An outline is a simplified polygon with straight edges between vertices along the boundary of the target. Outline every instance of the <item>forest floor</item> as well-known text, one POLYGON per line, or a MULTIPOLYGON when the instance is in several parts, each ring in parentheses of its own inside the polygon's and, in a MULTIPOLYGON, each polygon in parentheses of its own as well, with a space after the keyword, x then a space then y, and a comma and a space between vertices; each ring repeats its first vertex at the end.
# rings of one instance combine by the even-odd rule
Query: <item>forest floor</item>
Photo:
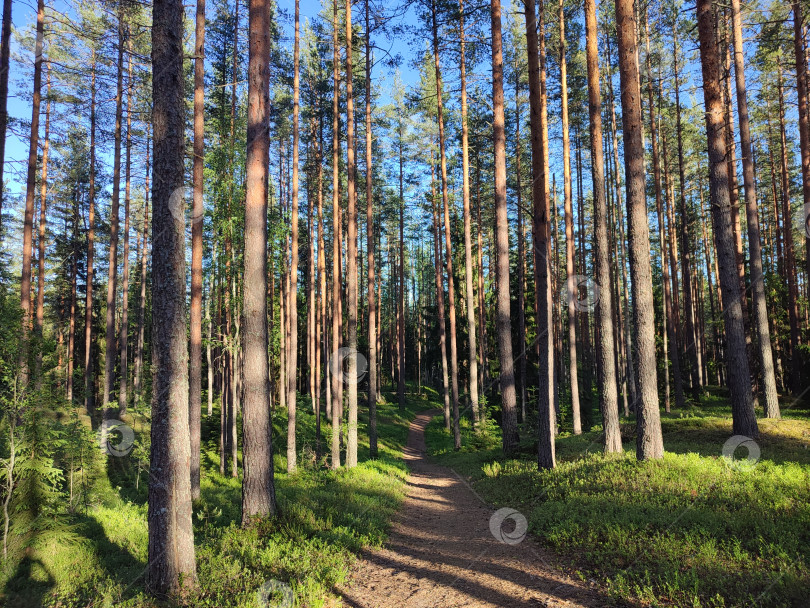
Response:
POLYGON ((420 412, 412 423, 404 458, 410 469, 405 503, 395 517, 392 532, 384 547, 365 550, 347 586, 340 590, 345 604, 353 608, 528 608, 570 606, 604 606, 610 602, 594 588, 572 578, 551 564, 550 553, 531 538, 523 538, 515 523, 504 523, 504 532, 517 532, 518 536, 506 542, 496 538, 500 525, 492 532, 491 523, 501 515, 477 494, 467 482, 447 467, 430 462, 426 456, 425 429, 440 409, 420 412))
MULTIPOLYGON (((535 443, 522 423, 521 455, 515 459, 504 459, 495 424, 476 434, 466 423, 462 429, 463 449, 457 452, 440 416, 426 428, 428 454, 431 460, 457 475, 488 503, 516 510, 527 522, 529 534, 540 541, 565 568, 581 581, 594 581, 619 605, 731 608, 806 608, 810 577, 810 403, 784 398, 781 420, 759 419, 760 438, 733 450, 728 392, 711 386, 702 397, 700 406, 662 414, 665 455, 661 461, 636 462, 633 419, 622 419, 623 455, 603 455, 600 427, 577 436, 562 431, 557 440, 557 468, 552 471, 537 471, 535 443)), ((562 429, 570 428, 570 412, 563 412, 562 429)), ((526 541, 516 547, 525 551, 526 541)), ((536 418, 526 422, 532 428, 536 418)))
POLYGON ((49 418, 55 429, 62 422, 77 421, 85 436, 75 454, 78 469, 74 472, 72 501, 68 497, 66 479, 64 493, 50 496, 59 514, 37 522, 37 529, 23 553, 0 569, 0 606, 11 608, 120 608, 258 608, 285 606, 285 598, 294 597, 296 606, 332 608, 341 604, 333 590, 344 583, 363 548, 383 545, 392 518, 403 501, 407 469, 401 457, 412 418, 431 403, 414 395, 401 410, 388 393, 388 401, 378 406, 379 458, 369 459, 366 412, 360 412, 359 464, 355 469, 328 470, 329 423, 323 422, 322 457, 318 461, 315 448, 315 420, 309 398, 299 397, 298 411, 299 470, 291 475, 286 473, 285 449, 286 412, 278 407, 273 413, 276 491, 279 517, 249 529, 240 528, 241 478, 230 477, 230 461, 223 476, 218 471, 219 404, 215 402, 213 416, 202 418, 202 497, 194 505, 194 528, 199 588, 182 602, 157 603, 142 591, 147 557, 146 482, 150 408, 144 405, 129 410, 123 421, 134 430, 135 449, 124 458, 103 457, 88 420, 78 408, 72 413, 54 397, 49 418))

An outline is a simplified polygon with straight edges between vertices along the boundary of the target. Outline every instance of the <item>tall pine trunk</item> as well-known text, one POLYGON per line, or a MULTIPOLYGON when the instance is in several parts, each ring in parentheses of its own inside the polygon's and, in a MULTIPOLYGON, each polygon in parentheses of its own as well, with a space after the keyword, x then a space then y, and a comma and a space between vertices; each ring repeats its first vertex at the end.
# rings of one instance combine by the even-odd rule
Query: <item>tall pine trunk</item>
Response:
MULTIPOLYGON (((95 182, 96 172, 95 161, 96 109, 96 56, 94 48, 92 52, 91 66, 90 103, 90 141, 89 145, 90 159, 88 194, 88 227, 86 269, 85 312, 84 345, 85 350, 84 373, 84 400, 86 413, 92 417, 95 407, 95 388, 92 352, 93 348, 93 291, 94 269, 95 235, 95 182)), ((146 179, 149 180, 149 168, 147 159, 146 179)))
POLYGON ((511 327, 509 276, 509 233, 506 196, 506 166, 502 36, 500 0, 491 0, 492 47, 492 75, 494 170, 494 189, 496 264, 496 324, 499 352, 503 440, 503 450, 508 455, 514 454, 518 448, 519 440, 517 429, 516 399, 511 327))
POLYGON ((121 324, 119 332, 120 381, 119 385, 118 404, 119 416, 126 412, 128 400, 128 339, 129 323, 128 319, 129 305, 129 262, 130 244, 129 239, 131 191, 131 154, 132 138, 131 134, 132 116, 132 39, 128 36, 128 55, 127 106, 127 126, 125 160, 124 230, 123 237, 124 241, 123 254, 122 293, 121 324))
POLYGON ((337 0, 333 0, 333 138, 332 147, 333 180, 332 189, 333 224, 332 286, 331 295, 332 313, 332 322, 331 353, 329 360, 329 369, 332 381, 331 398, 332 428, 331 455, 331 468, 336 471, 340 466, 340 448, 342 405, 342 361, 338 359, 341 345, 341 324, 342 318, 340 306, 341 296, 341 274, 340 251, 342 236, 339 191, 340 180, 339 175, 339 156, 340 152, 339 133, 339 58, 338 35, 338 17, 337 0))
POLYGON ((353 34, 351 16, 352 0, 346 0, 346 80, 347 102, 347 236, 346 257, 348 325, 348 409, 346 467, 351 468, 357 465, 358 430, 357 339, 358 306, 357 261, 356 162, 355 158, 352 42, 353 34))
POLYGON ((473 280, 472 242, 470 196, 469 169, 469 138, 467 118, 468 114, 467 99, 464 12, 464 0, 459 0, 459 19, 461 98, 461 134, 463 187, 463 209, 465 260, 465 289, 469 347, 468 355, 469 375, 469 392, 473 427, 477 429, 479 422, 479 385, 476 335, 475 298, 473 280))
POLYGON ((287 359, 287 374, 288 384, 287 407, 288 422, 287 427, 287 473, 293 473, 297 467, 296 438, 296 398, 295 381, 297 377, 298 331, 297 291, 299 256, 298 231, 299 164, 299 120, 300 106, 299 102, 300 88, 299 49, 300 45, 299 22, 299 0, 295 0, 295 18, 293 94, 293 133, 291 211, 291 237, 288 298, 289 348, 287 359))
POLYGON ((277 510, 274 483, 272 432, 269 404, 267 313, 266 285, 267 277, 267 201, 269 150, 269 135, 267 128, 270 110, 269 99, 269 67, 271 6, 269 0, 249 0, 248 116, 247 123, 246 187, 244 242, 243 336, 244 360, 243 446, 242 524, 247 525, 253 517, 275 516, 277 510))
POLYGON ((190 323, 189 409, 191 452, 191 471, 192 499, 197 500, 200 496, 200 467, 202 363, 202 297, 203 283, 202 260, 203 254, 204 192, 204 156, 205 152, 204 139, 205 104, 204 77, 205 29, 205 0, 197 0, 196 4, 193 118, 193 155, 192 182, 193 196, 191 224, 192 236, 190 323))
POLYGON ((437 97, 437 117, 439 136, 440 169, 446 253, 446 268, 448 284, 448 306, 450 361, 450 375, 452 418, 452 427, 455 450, 460 449, 461 445, 459 422, 458 363, 454 280, 452 246, 451 242, 447 163, 445 149, 445 139, 442 78, 439 59, 438 30, 436 15, 436 6, 435 1, 431 3, 432 14, 433 50, 437 97))
POLYGON ((739 122, 747 223, 749 241, 750 269, 753 291, 753 304, 760 362, 762 371, 765 417, 779 419, 780 415, 770 334, 764 280, 761 247, 761 239, 756 194, 754 162, 749 120, 744 65, 744 57, 740 0, 731 0, 732 9, 735 81, 739 122))
POLYGON ((38 0, 32 102, 32 116, 30 132, 23 233, 23 248, 20 293, 22 312, 22 337, 19 357, 20 379, 23 388, 27 385, 29 378, 29 352, 30 327, 32 322, 31 295, 32 253, 37 161, 41 96, 41 81, 43 54, 44 28, 44 0, 38 0))
POLYGON ((103 398, 104 415, 106 419, 113 416, 110 404, 113 387, 117 355, 115 321, 115 315, 117 299, 117 277, 119 225, 121 155, 121 138, 123 114, 123 53, 125 33, 123 21, 124 17, 123 8, 119 6, 118 15, 117 79, 115 102, 116 104, 115 113, 112 188, 110 212, 110 238, 108 254, 108 277, 106 303, 105 373, 104 377, 103 398))
POLYGON ((637 362, 637 382, 640 392, 636 405, 637 427, 637 458, 641 460, 662 458, 663 446, 658 398, 654 308, 650 256, 649 228, 647 219, 643 132, 637 52, 637 39, 632 0, 615 0, 617 26, 623 126, 630 254, 630 264, 632 284, 634 332, 637 362))
POLYGON ((619 422, 616 376, 613 351, 612 296, 610 286, 610 260, 604 168, 603 137, 599 65, 598 60, 598 33, 595 0, 585 0, 586 52, 587 69, 594 208, 596 281, 600 287, 597 303, 596 320, 598 329, 597 354, 599 365, 599 396, 605 436, 605 452, 610 453, 623 451, 619 422))
POLYGON ((186 331, 185 223, 182 192, 184 169, 184 145, 183 6, 179 0, 156 0, 153 5, 152 52, 153 87, 152 91, 154 140, 154 189, 152 223, 153 245, 152 251, 153 357, 153 383, 150 460, 150 480, 148 491, 148 561, 146 571, 146 588, 151 594, 161 597, 178 595, 196 585, 196 573, 190 483, 190 454, 188 412, 188 349, 186 331))
POLYGON ((579 286, 575 277, 574 242, 570 140, 568 113, 566 46, 564 19, 564 0, 560 0, 558 16, 559 20, 559 31, 560 55, 559 59, 560 73, 563 152, 564 184, 564 220, 565 224, 567 293, 569 373, 573 424, 573 432, 577 435, 582 433, 579 394, 576 331, 577 302, 579 286))
POLYGON ((725 135, 724 113, 720 75, 720 60, 715 32, 712 0, 697 0, 697 11, 700 55, 702 67, 706 125, 709 156, 711 206, 715 240, 720 270, 720 281, 722 285, 727 345, 725 355, 732 408, 734 434, 757 438, 758 430, 754 409, 748 363, 734 238, 725 135))

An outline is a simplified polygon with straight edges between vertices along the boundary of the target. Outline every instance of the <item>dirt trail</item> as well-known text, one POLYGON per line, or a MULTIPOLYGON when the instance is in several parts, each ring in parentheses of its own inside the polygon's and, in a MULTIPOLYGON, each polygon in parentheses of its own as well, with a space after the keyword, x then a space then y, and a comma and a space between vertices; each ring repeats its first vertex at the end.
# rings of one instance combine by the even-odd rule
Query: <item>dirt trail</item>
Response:
POLYGON ((448 468, 429 462, 425 455, 425 427, 440 410, 429 410, 419 414, 411 424, 404 457, 410 469, 407 485, 407 498, 395 518, 389 540, 384 549, 366 551, 348 585, 339 590, 346 606, 357 608, 450 608, 465 607, 488 608, 529 608, 569 606, 607 606, 613 604, 609 599, 550 565, 549 552, 528 536, 522 539, 516 523, 506 522, 502 528, 506 534, 516 534, 516 544, 508 544, 496 539, 490 528, 490 519, 497 510, 483 502, 465 481, 448 468))

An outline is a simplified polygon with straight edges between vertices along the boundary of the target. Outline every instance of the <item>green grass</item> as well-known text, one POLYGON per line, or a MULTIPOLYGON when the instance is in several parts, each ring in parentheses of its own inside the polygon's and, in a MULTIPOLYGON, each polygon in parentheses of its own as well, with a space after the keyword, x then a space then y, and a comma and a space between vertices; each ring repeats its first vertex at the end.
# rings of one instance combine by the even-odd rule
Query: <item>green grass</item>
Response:
MULTIPOLYGON (((666 456, 660 461, 637 463, 631 424, 623 425, 626 452, 620 456, 602 455, 599 430, 574 437, 564 433, 557 440, 558 468, 553 471, 537 471, 526 428, 520 459, 506 460, 501 453, 497 436, 475 438, 467 425, 464 432, 465 446, 478 445, 455 453, 440 418, 428 427, 428 447, 434 457, 470 479, 478 493, 494 505, 514 507, 527 517, 530 530, 584 578, 595 578, 605 584, 610 595, 621 603, 650 606, 773 607, 807 606, 807 592, 810 587, 810 425, 806 411, 792 406, 780 422, 760 420, 760 460, 752 468, 741 467, 721 455, 724 442, 731 436, 730 410, 722 394, 715 392, 705 398, 706 407, 662 415, 666 456)), ((742 447, 735 457, 746 457, 742 447)))
MULTIPOLYGON (((276 410, 274 423, 276 489, 280 515, 244 531, 240 526, 241 480, 218 474, 218 410, 209 421, 203 416, 203 471, 200 500, 194 507, 195 540, 199 583, 198 590, 181 605, 199 607, 255 607, 257 591, 272 578, 292 587, 298 606, 324 607, 336 605, 334 587, 345 581, 360 549, 384 543, 391 517, 403 500, 406 469, 400 457, 414 413, 429 407, 426 401, 412 397, 404 411, 400 411, 389 394, 389 403, 378 407, 379 459, 369 460, 365 418, 361 412, 359 462, 357 469, 332 472, 315 460, 314 416, 308 399, 298 401, 299 472, 291 476, 286 474, 285 449, 286 413, 276 410)), ((56 606, 64 608, 120 606, 145 608, 159 605, 143 593, 143 575, 147 560, 146 485, 143 472, 136 491, 134 469, 129 459, 117 459, 89 480, 91 487, 87 510, 68 517, 70 533, 35 541, 23 558, 2 571, 0 605, 12 607, 56 606)), ((139 440, 148 433, 148 426, 136 415, 132 424, 139 440)), ((323 449, 328 451, 330 426, 324 422, 323 449)))

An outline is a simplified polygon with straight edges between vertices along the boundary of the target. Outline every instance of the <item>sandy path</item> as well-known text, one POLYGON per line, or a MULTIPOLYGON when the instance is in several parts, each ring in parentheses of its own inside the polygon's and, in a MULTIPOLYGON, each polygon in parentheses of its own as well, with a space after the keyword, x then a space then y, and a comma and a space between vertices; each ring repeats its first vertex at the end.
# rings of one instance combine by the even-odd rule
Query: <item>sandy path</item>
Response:
MULTIPOLYGON (((439 409, 421 412, 412 423, 404 457, 410 469, 407 485, 407 498, 394 520, 389 540, 384 549, 366 551, 346 588, 338 589, 346 606, 360 608, 454 608, 458 607, 495 608, 528 608, 568 606, 607 606, 612 604, 609 599, 551 566, 548 552, 528 536, 513 545, 496 539, 490 528, 490 520, 495 510, 483 502, 466 483, 449 468, 430 463, 425 456, 425 428, 433 416, 439 414, 439 409)), ((502 529, 507 533, 515 529, 515 524, 506 521, 502 529)))

